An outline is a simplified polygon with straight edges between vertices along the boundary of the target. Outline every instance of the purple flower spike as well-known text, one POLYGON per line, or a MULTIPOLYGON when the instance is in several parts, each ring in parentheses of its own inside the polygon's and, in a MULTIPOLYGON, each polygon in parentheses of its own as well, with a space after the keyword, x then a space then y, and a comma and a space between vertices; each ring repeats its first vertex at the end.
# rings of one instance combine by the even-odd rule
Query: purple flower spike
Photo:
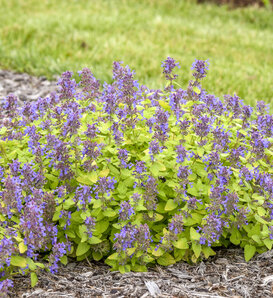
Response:
POLYGON ((163 61, 161 66, 163 67, 163 73, 165 76, 166 80, 167 80, 171 81, 176 79, 179 76, 177 75, 172 73, 173 69, 176 67, 180 68, 179 63, 174 60, 174 59, 170 57, 166 57, 168 58, 164 61, 163 61))

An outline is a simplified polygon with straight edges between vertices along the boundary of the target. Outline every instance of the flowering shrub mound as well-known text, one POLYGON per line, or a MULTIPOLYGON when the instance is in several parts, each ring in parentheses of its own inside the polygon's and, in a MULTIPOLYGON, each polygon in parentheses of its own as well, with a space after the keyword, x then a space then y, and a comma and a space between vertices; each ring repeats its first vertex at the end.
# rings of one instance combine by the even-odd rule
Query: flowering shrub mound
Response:
POLYGON ((146 265, 157 263, 166 266, 179 261, 195 262, 215 254, 213 248, 217 246, 240 245, 244 250, 246 260, 271 248, 273 243, 273 206, 272 202, 273 188, 272 164, 273 154, 273 119, 263 102, 258 102, 256 110, 246 105, 236 96, 225 96, 223 101, 201 89, 201 81, 207 74, 208 62, 197 60, 192 64, 193 79, 185 90, 180 87, 172 70, 180 65, 171 58, 167 58, 162 65, 164 74, 168 83, 164 90, 151 90, 147 87, 139 85, 130 69, 117 62, 113 63, 113 83, 101 85, 88 68, 79 72, 81 82, 77 84, 72 78, 72 72, 64 72, 59 82, 59 92, 18 109, 15 95, 8 96, 3 107, 7 116, 2 122, 0 148, 0 221, 0 288, 2 293, 12 286, 12 275, 30 273, 33 287, 37 281, 36 273, 41 267, 55 273, 59 261, 66 265, 68 256, 82 260, 86 258, 97 260, 104 259, 113 269, 122 272, 147 270, 146 265))

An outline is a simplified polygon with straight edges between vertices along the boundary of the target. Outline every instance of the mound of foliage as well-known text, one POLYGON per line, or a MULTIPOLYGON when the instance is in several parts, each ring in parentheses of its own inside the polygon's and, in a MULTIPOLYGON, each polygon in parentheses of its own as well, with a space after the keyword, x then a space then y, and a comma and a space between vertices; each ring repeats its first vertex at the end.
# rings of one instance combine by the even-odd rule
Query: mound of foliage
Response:
POLYGON ((252 258, 255 252, 261 253, 273 247, 273 206, 272 202, 273 188, 272 164, 273 156, 273 118, 268 112, 264 102, 258 102, 256 110, 246 105, 236 96, 225 96, 223 101, 202 89, 201 80, 207 75, 208 61, 197 60, 192 64, 193 78, 184 91, 176 81, 178 76, 172 72, 179 64, 169 57, 161 64, 168 84, 163 90, 152 90, 138 83, 129 67, 117 62, 113 63, 113 82, 102 86, 88 68, 79 72, 80 82, 76 84, 71 72, 64 72, 59 81, 59 92, 33 103, 28 103, 18 109, 16 97, 10 94, 2 107, 6 116, 2 121, 0 132, 0 222, 0 289, 3 294, 12 284, 12 275, 30 273, 32 286, 37 282, 37 272, 40 268, 56 272, 59 261, 66 265, 68 256, 81 260, 86 259, 103 260, 114 269, 122 273, 130 271, 146 271, 148 266, 156 263, 166 266, 181 261, 193 263, 215 254, 213 248, 218 246, 239 245, 244 249, 246 261, 252 258))

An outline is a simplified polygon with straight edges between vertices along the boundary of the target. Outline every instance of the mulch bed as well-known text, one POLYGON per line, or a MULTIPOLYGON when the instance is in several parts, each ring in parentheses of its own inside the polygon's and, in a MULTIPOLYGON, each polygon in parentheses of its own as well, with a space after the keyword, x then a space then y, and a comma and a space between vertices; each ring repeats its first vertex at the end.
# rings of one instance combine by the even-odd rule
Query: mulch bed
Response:
POLYGON ((48 272, 42 271, 39 275, 39 281, 35 288, 31 290, 29 277, 18 276, 14 278, 14 287, 9 297, 114 297, 190 297, 208 297, 212 298, 229 297, 237 298, 242 297, 273 297, 273 250, 257 256, 247 263, 245 262, 242 249, 234 248, 228 249, 219 249, 216 255, 208 260, 196 265, 192 265, 182 262, 168 267, 156 266, 143 273, 127 273, 122 275, 118 272, 111 272, 108 266, 101 262, 72 262, 65 266, 61 266, 58 273, 54 275, 48 272))

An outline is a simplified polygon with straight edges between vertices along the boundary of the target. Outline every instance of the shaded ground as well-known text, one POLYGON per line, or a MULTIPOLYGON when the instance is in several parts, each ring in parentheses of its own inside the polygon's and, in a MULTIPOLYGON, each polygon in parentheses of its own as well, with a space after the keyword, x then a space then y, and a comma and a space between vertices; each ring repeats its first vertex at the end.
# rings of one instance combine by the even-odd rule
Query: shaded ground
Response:
POLYGON ((212 298, 229 297, 237 298, 242 297, 273 297, 273 250, 257 256, 247 263, 244 261, 242 249, 220 249, 214 257, 209 260, 193 266, 183 262, 167 267, 158 266, 149 269, 149 272, 143 273, 128 273, 123 275, 118 272, 110 272, 108 266, 102 263, 74 262, 60 268, 59 273, 55 275, 45 272, 39 273, 39 281, 37 285, 34 289, 30 289, 30 282, 29 278, 20 276, 15 278, 15 286, 11 293, 10 297, 143 297, 208 297, 212 298))

